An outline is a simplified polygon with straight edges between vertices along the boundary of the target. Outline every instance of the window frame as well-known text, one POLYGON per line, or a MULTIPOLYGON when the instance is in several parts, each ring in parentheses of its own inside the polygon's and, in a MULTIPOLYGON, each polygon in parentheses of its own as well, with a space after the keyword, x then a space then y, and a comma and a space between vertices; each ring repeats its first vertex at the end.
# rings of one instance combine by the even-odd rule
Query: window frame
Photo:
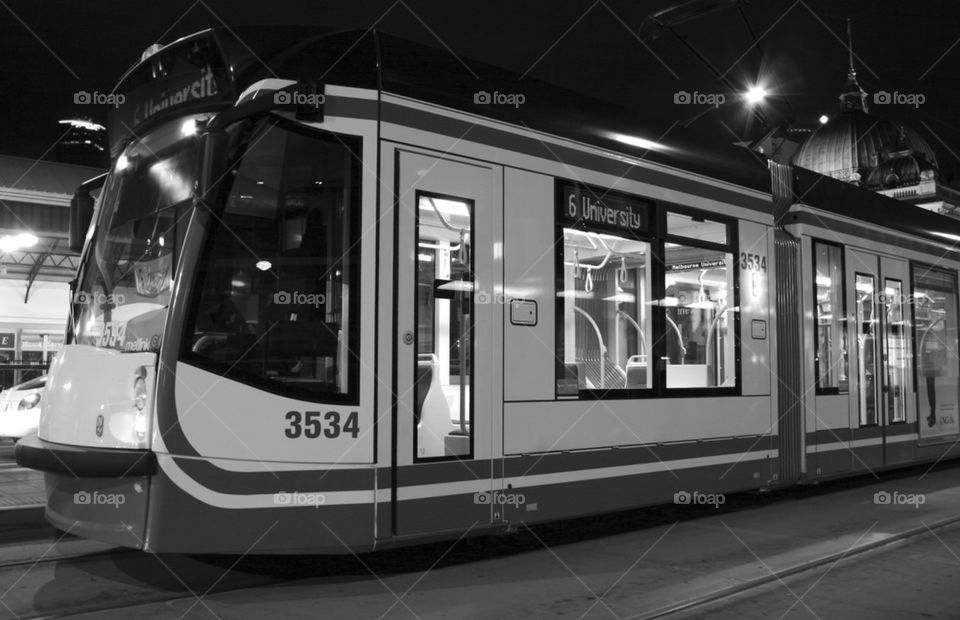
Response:
MULTIPOLYGON (((732 307, 738 309, 733 312, 734 348, 734 370, 736 381, 733 386, 671 387, 666 386, 666 364, 660 370, 659 365, 655 375, 661 380, 662 396, 684 397, 695 396, 742 396, 741 330, 740 303, 740 274, 738 221, 736 217, 719 215, 705 210, 664 202, 663 208, 658 210, 660 260, 657 266, 662 270, 659 276, 659 299, 665 296, 666 256, 665 243, 675 243, 683 246, 721 252, 732 256, 732 307), (668 234, 668 213, 675 213, 693 218, 701 217, 706 220, 725 225, 727 242, 723 244, 668 234)), ((666 356, 666 338, 656 338, 659 342, 658 359, 666 356)), ((664 311, 656 313, 662 324, 660 335, 664 334, 666 325, 666 307, 661 307, 664 311)))
MULTIPOLYGON (((891 357, 889 346, 889 335, 890 323, 886 315, 886 304, 884 307, 883 324, 882 355, 881 359, 884 366, 884 377, 888 369, 887 364, 891 357)), ((884 277, 883 282, 884 295, 886 296, 887 284, 894 281, 899 285, 900 291, 897 302, 899 306, 901 325, 904 321, 907 313, 903 302, 905 283, 900 278, 884 277)), ((889 426, 897 424, 906 424, 908 420, 907 401, 904 395, 904 408, 902 421, 890 419, 889 410, 885 410, 886 418, 884 422, 885 426, 889 426)), ((911 349, 915 348, 913 341, 913 329, 909 330, 911 339, 907 339, 907 330, 904 326, 902 338, 904 342, 909 343, 911 349)), ((892 382, 884 380, 885 392, 889 395, 892 382)), ((908 358, 913 364, 914 360, 912 353, 908 358)), ((903 384, 902 388, 905 394, 907 386, 903 384)))
MULTIPOLYGON (((465 455, 454 455, 419 456, 419 433, 415 426, 413 434, 413 463, 431 463, 453 461, 469 461, 475 458, 475 442, 476 438, 475 421, 475 381, 476 339, 475 335, 476 317, 475 311, 476 303, 476 246, 475 242, 476 228, 476 199, 418 189, 415 192, 414 238, 413 245, 415 252, 419 252, 420 234, 420 202, 423 197, 452 200, 469 204, 470 218, 470 262, 471 280, 473 291, 469 298, 471 320, 473 324, 469 330, 469 348, 470 354, 468 380, 469 396, 466 400, 466 406, 469 414, 466 418, 470 430, 469 437, 469 452, 465 455)), ((413 322, 415 333, 413 352, 413 368, 417 369, 419 348, 420 326, 420 315, 419 300, 415 298, 413 322)), ((436 334, 437 326, 434 321, 431 325, 434 351, 436 351, 436 334)), ((419 276, 415 269, 415 278, 417 278, 417 293, 419 296, 419 276)), ((411 398, 416 398, 415 385, 411 398)))
POLYGON ((845 246, 841 243, 823 240, 815 237, 811 237, 812 293, 811 297, 813 305, 813 348, 815 395, 834 395, 849 394, 850 375, 849 352, 849 323, 847 319, 846 268, 845 246), (842 316, 841 320, 845 342, 847 346, 844 357, 844 363, 846 367, 847 389, 842 392, 839 385, 835 387, 825 387, 821 385, 820 361, 818 348, 820 340, 820 328, 817 315, 817 286, 816 282, 817 268, 817 244, 839 249, 841 283, 839 289, 842 316))
POLYGON ((651 304, 649 318, 652 337, 648 357, 648 370, 651 379, 649 388, 582 388, 575 394, 560 394, 558 384, 564 364, 565 342, 564 305, 560 294, 564 289, 564 228, 608 233, 646 243, 649 247, 650 273, 650 299, 664 299, 666 270, 665 246, 667 242, 731 255, 732 269, 731 308, 740 308, 740 280, 738 218, 695 208, 559 177, 554 178, 554 229, 555 247, 554 258, 555 342, 554 401, 577 401, 651 399, 742 395, 743 383, 741 356, 741 319, 739 310, 733 311, 734 369, 736 380, 734 386, 666 387, 666 364, 661 361, 666 355, 666 306, 651 304), (563 202, 565 188, 572 188, 601 197, 608 196, 646 206, 646 228, 640 233, 613 226, 578 220, 574 222, 562 215, 566 206, 563 202), (725 225, 727 243, 721 244, 667 233, 669 212, 725 225))
MULTIPOLYGON (((865 428, 881 426, 881 420, 883 396, 878 387, 882 382, 882 377, 879 370, 883 353, 882 349, 883 343, 879 333, 881 326, 881 318, 877 310, 878 302, 877 294, 879 275, 860 271, 854 271, 854 308, 856 330, 855 334, 858 340, 862 332, 862 326, 857 309, 859 302, 856 298, 857 294, 857 279, 861 277, 869 278, 873 288, 872 310, 875 316, 873 326, 873 361, 874 381, 873 392, 875 409, 874 414, 875 422, 863 422, 864 416, 859 395, 857 400, 859 428, 865 428), (878 355, 878 343, 881 350, 878 355)), ((857 390, 862 393, 865 388, 861 381, 859 365, 863 361, 860 357, 861 352, 858 346, 857 353, 858 364, 857 373, 857 390)))

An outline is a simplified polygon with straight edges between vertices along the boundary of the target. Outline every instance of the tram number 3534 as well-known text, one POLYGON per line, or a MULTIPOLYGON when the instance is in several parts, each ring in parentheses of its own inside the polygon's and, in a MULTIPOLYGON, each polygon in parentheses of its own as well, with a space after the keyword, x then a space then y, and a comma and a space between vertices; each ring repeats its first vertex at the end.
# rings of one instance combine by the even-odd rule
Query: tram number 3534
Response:
POLYGON ((317 411, 290 411, 284 416, 289 424, 284 430, 286 437, 292 439, 303 437, 313 439, 322 436, 331 439, 337 438, 342 434, 348 434, 355 439, 359 436, 358 412, 354 411, 348 414, 345 421, 341 422, 341 413, 337 411, 331 411, 324 413, 317 411))
POLYGON ((767 271, 767 260, 766 256, 762 256, 750 253, 740 253, 740 269, 748 271, 767 271))

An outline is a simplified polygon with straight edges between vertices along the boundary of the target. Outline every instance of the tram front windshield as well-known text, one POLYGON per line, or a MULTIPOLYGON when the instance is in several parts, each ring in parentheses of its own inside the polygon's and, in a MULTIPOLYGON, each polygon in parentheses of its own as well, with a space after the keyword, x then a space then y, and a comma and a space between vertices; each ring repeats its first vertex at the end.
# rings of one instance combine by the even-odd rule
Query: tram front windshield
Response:
POLYGON ((184 137, 182 120, 161 127, 144 138, 129 145, 117 159, 101 200, 94 235, 73 300, 76 308, 74 330, 76 343, 110 348, 125 352, 158 351, 171 292, 175 262, 195 187, 198 149, 196 138, 184 137))

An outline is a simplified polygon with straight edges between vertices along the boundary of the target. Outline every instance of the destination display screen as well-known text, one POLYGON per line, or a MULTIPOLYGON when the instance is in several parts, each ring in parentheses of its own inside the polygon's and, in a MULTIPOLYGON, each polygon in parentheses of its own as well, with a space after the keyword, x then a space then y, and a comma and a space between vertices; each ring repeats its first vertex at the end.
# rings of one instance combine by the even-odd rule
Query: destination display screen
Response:
POLYGON ((174 112, 183 114, 190 113, 217 103, 232 101, 234 97, 233 84, 225 67, 220 50, 212 34, 160 50, 122 79, 114 92, 114 106, 110 119, 111 156, 115 157, 118 150, 141 125, 174 112))
POLYGON ((591 189, 583 185, 565 182, 559 185, 560 200, 558 207, 558 218, 567 225, 579 228, 605 228, 613 232, 647 233, 650 229, 650 216, 652 202, 623 194, 591 189))

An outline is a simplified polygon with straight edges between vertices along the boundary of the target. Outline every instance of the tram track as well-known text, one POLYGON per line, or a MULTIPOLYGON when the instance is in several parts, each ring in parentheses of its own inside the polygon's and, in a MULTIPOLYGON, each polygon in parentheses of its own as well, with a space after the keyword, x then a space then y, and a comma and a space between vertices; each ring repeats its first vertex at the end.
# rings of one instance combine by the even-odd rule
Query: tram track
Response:
POLYGON ((0 618, 14 617, 18 620, 63 618, 117 611, 149 604, 162 604, 178 600, 200 598, 201 593, 220 593, 269 585, 277 580, 269 576, 232 572, 217 564, 210 564, 197 557, 177 554, 160 556, 125 547, 111 547, 74 553, 64 553, 0 561, 0 618))
MULTIPOLYGON (((536 535, 495 536, 487 539, 469 539, 447 554, 447 545, 439 543, 400 550, 386 550, 363 556, 363 560, 327 556, 230 556, 156 555, 119 547, 98 548, 80 554, 65 546, 46 556, 0 562, 0 593, 20 583, 21 597, 15 601, 5 599, 18 618, 47 619, 81 616, 92 618, 113 610, 113 617, 124 617, 135 608, 149 604, 165 608, 179 600, 187 607, 199 596, 263 589, 265 596, 273 584, 314 587, 321 597, 334 576, 339 588, 344 578, 361 590, 370 570, 391 582, 432 569, 453 571, 498 560, 509 563, 547 545, 553 547, 588 543, 598 537, 611 537, 678 522, 695 522, 717 510, 694 510, 673 504, 621 514, 587 517, 563 524, 537 524, 536 535), (444 561, 436 565, 436 558, 443 555, 444 561)), ((911 538, 960 523, 960 516, 940 514, 941 520, 931 519, 926 526, 916 525, 877 535, 855 544, 831 545, 834 552, 806 553, 798 548, 778 557, 761 551, 770 572, 760 576, 755 565, 738 572, 733 586, 716 587, 732 583, 730 569, 745 569, 746 564, 700 573, 702 588, 684 593, 678 590, 676 596, 633 606, 646 611, 620 614, 631 619, 686 617, 712 605, 746 596, 763 588, 834 563, 849 560, 911 538)), ((810 499, 866 486, 866 478, 838 480, 807 488, 731 496, 719 514, 728 516, 741 511, 781 504, 792 499, 810 499)), ((911 470, 881 474, 885 485, 908 476, 911 470)), ((48 537, 36 542, 53 544, 55 538, 48 537)), ((67 543, 91 543, 70 537, 67 543)), ((220 605, 237 604, 221 600, 220 605)))
POLYGON ((58 555, 42 556, 38 558, 25 558, 7 561, 0 561, 0 571, 27 566, 26 567, 53 564, 61 562, 79 561, 104 557, 114 555, 132 553, 136 550, 126 549, 117 547, 101 551, 63 554, 58 555))
POLYGON ((704 594, 666 606, 634 615, 625 616, 622 620, 652 620, 671 617, 729 599, 750 593, 776 582, 783 583, 786 579, 843 561, 850 560, 871 552, 917 537, 927 535, 960 523, 959 515, 908 529, 879 539, 866 542, 845 550, 829 554, 778 570, 772 570, 766 575, 704 594))

